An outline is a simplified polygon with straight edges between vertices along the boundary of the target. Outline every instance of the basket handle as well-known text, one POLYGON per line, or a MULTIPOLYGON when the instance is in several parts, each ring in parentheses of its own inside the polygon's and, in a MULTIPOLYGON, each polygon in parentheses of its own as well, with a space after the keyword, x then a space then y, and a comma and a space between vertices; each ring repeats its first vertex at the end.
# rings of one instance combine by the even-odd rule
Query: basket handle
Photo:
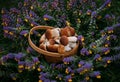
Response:
POLYGON ((63 54, 55 53, 46 51, 42 49, 41 49, 35 45, 32 41, 30 36, 33 31, 36 30, 41 29, 42 30, 53 29, 55 27, 47 26, 36 26, 31 29, 30 30, 28 37, 28 41, 30 46, 36 51, 42 54, 46 53, 48 56, 53 56, 54 54, 54 57, 63 57, 63 54))

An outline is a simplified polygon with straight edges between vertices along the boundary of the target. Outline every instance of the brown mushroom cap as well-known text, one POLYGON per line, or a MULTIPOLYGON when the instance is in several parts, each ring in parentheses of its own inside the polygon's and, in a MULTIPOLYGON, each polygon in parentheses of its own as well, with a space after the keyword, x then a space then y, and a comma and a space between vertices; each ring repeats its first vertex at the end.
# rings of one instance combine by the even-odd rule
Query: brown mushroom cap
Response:
POLYGON ((67 45, 69 41, 67 36, 61 36, 60 40, 61 41, 59 42, 65 46, 67 45))
POLYGON ((75 29, 71 27, 66 27, 64 28, 68 28, 70 33, 70 36, 74 36, 75 34, 75 29))
POLYGON ((64 47, 66 46, 62 45, 59 45, 58 49, 58 53, 62 54, 63 53, 65 52, 65 48, 64 47))
POLYGON ((63 36, 64 35, 68 37, 70 36, 74 36, 75 34, 75 29, 69 26, 65 26, 67 27, 61 29, 60 35, 63 36))
POLYGON ((61 28, 61 30, 60 35, 63 36, 68 36, 66 37, 70 36, 69 31, 69 29, 67 28, 61 28))
POLYGON ((51 29, 47 29, 46 33, 45 31, 45 36, 48 40, 51 39, 52 39, 52 33, 51 29))
POLYGON ((59 45, 54 45, 56 44, 52 45, 48 45, 47 47, 47 50, 51 52, 58 52, 58 49, 59 45))

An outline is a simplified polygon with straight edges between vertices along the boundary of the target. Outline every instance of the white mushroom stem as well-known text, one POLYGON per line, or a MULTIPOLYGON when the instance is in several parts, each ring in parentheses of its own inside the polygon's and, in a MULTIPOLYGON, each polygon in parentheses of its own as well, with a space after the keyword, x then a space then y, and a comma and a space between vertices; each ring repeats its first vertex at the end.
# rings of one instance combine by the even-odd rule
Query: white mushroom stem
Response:
POLYGON ((77 44, 74 42, 75 43, 71 42, 70 41, 69 46, 72 48, 74 48, 77 44))
POLYGON ((69 42, 77 42, 77 37, 73 36, 69 37, 68 38, 69 42))
POLYGON ((59 37, 60 35, 60 28, 55 28, 51 30, 52 32, 52 37, 59 37))
POLYGON ((70 51, 71 50, 71 46, 70 48, 69 43, 66 47, 65 45, 65 51, 70 51))

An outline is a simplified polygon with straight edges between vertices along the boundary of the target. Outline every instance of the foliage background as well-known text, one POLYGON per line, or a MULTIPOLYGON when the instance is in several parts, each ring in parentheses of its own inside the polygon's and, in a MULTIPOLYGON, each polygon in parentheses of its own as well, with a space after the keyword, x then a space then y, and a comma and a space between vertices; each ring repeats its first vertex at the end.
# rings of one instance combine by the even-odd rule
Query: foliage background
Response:
MULTIPOLYGON (((120 62, 118 61, 116 62, 114 62, 110 64, 107 68, 100 68, 101 71, 102 69, 102 74, 103 78, 99 80, 96 81, 95 79, 95 82, 120 82, 120 62)), ((9 49, 11 48, 11 45, 15 45, 13 43, 15 42, 10 40, 11 39, 3 38, 3 29, 1 28, 2 26, 0 25, 0 50, 2 50, 2 48, 9 49)), ((11 80, 12 82, 13 80, 6 75, 8 75, 10 71, 14 70, 15 69, 10 69, 13 67, 8 67, 6 68, 5 66, 5 68, 1 66, 0 65, 0 69, 3 69, 1 70, 0 71, 0 82, 7 82, 11 80), (1 75, 2 74, 4 75, 1 75)), ((17 4, 19 0, 13 0, 15 1, 11 0, 7 1, 9 0, 0 0, 0 5, 1 3, 0 7, 0 11, 3 7, 10 9, 9 8, 17 6, 17 4)), ((120 14, 120 1, 118 0, 113 0, 112 7, 113 5, 112 9, 111 9, 108 11, 105 12, 113 12, 114 14, 119 16, 120 14)), ((36 71, 34 71, 31 73, 32 72, 28 73, 29 72, 22 74, 21 75, 22 78, 23 76, 24 82, 29 82, 27 80, 28 76, 31 81, 32 82, 36 82, 35 79, 36 79, 34 75, 34 77, 32 76, 35 72, 36 74, 36 71), (25 80, 26 78, 26 81, 25 80)), ((0 52, 0 57, 4 54, 0 52)), ((4 53, 5 54, 7 54, 6 50, 4 53)), ((19 81, 15 81, 18 82, 22 80, 17 80, 19 81)), ((120 42, 117 44, 120 45, 120 42)), ((1 18, 0 21, 1 23, 1 18)), ((1 17, 1 13, 0 15, 1 17)))

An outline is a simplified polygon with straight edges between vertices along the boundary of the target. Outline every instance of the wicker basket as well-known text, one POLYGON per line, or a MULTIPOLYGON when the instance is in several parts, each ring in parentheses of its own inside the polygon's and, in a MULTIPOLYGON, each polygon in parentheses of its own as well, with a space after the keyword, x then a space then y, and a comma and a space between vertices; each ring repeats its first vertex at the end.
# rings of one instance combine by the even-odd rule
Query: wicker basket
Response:
POLYGON ((62 54, 58 53, 57 53, 46 51, 42 49, 41 49, 33 43, 30 36, 31 32, 33 32, 35 30, 42 29, 40 30, 52 29, 55 27, 47 26, 36 26, 32 28, 29 33, 28 40, 29 44, 33 49, 39 53, 44 55, 47 62, 53 63, 57 63, 62 61, 64 57, 66 57, 74 55, 77 51, 79 44, 78 42, 76 46, 77 47, 75 47, 71 50, 62 54))

